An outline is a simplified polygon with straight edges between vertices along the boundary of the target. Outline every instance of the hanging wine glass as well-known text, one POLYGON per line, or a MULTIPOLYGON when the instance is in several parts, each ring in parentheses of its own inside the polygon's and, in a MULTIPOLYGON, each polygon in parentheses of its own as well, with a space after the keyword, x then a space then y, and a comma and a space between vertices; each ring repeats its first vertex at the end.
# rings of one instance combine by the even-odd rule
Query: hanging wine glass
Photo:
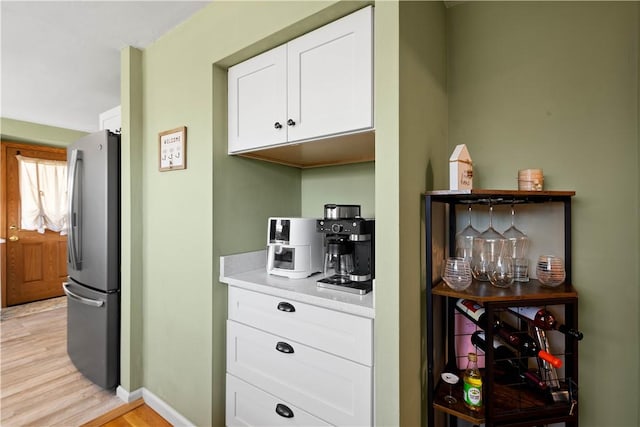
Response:
POLYGON ((481 281, 490 281, 489 275, 498 259, 503 253, 504 247, 507 241, 502 234, 494 229, 492 223, 493 207, 490 200, 489 205, 489 224, 488 228, 475 238, 473 244, 472 267, 472 272, 475 279, 481 281))
POLYGON ((511 226, 503 232, 503 236, 508 240, 508 252, 513 261, 513 273, 514 281, 521 282, 529 282, 528 267, 529 261, 528 263, 527 253, 529 245, 529 240, 526 234, 524 233, 515 226, 515 208, 513 203, 511 206, 511 226))
POLYGON ((473 244, 473 240, 481 233, 471 225, 471 203, 468 206, 468 222, 466 226, 461 231, 457 233, 455 237, 456 257, 462 258, 468 260, 470 263, 472 259, 473 244))

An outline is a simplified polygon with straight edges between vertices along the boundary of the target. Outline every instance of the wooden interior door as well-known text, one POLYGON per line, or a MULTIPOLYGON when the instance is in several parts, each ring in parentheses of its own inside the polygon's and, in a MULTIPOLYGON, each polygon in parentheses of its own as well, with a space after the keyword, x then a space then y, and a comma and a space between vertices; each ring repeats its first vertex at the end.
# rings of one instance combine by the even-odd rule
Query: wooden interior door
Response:
POLYGON ((3 236, 6 240, 5 247, 5 259, 2 284, 2 306, 10 306, 63 295, 62 282, 67 278, 66 237, 46 229, 44 234, 20 229, 20 202, 18 162, 16 158, 18 154, 27 157, 66 161, 66 149, 8 142, 2 142, 2 198, 3 203, 2 222, 3 236))

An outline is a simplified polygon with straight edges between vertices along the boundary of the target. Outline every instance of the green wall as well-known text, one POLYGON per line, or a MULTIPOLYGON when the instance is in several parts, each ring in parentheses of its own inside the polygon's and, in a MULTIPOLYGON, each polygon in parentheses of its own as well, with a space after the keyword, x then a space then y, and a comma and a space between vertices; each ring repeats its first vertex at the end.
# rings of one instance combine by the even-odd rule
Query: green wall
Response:
POLYGON ((315 168, 302 170, 301 178, 302 216, 320 218, 325 214, 323 208, 326 203, 349 204, 357 204, 361 206, 361 216, 368 218, 375 218, 375 162, 369 162, 352 165, 315 168))
POLYGON ((638 212, 639 179, 638 174, 638 39, 639 21, 638 2, 563 2, 503 3, 467 2, 449 9, 447 15, 450 147, 466 142, 474 162, 474 186, 481 188, 515 188, 518 168, 544 168, 546 189, 575 189, 573 212, 573 262, 574 284, 579 293, 579 321, 586 338, 580 344, 580 424, 584 426, 638 426, 639 331, 638 212))
MULTIPOLYGON (((297 36, 360 7, 366 3, 302 2, 215 2, 146 49, 142 55, 142 141, 141 145, 142 263, 142 371, 143 385, 197 425, 223 425, 224 413, 226 287, 217 281, 219 256, 265 248, 266 218, 271 215, 301 215, 303 208, 302 197, 317 198, 302 190, 304 180, 299 169, 226 155, 226 67, 297 36), (188 154, 186 171, 158 172, 157 132, 185 125, 188 129, 188 154)), ((372 174, 365 169, 361 172, 343 172, 358 184, 372 174)), ((130 384, 137 374, 132 362, 130 384)), ((133 359, 132 348, 122 348, 133 359)), ((369 187, 366 198, 371 199, 369 187)))
POLYGON ((19 142, 23 142, 54 146, 67 146, 88 133, 84 132, 23 121, 5 118, 0 118, 0 134, 3 140, 9 140, 19 142))
MULTIPOLYGON (((574 216, 574 276, 580 295, 580 321, 587 338, 581 345, 581 421, 586 425, 636 425, 638 418, 633 386, 638 378, 638 339, 624 341, 622 335, 637 337, 640 324, 635 304, 620 308, 617 301, 640 301, 637 259, 640 249, 637 210, 640 196, 638 114, 638 3, 462 3, 445 11, 441 2, 377 2, 375 10, 375 83, 376 163, 302 170, 226 155, 226 68, 362 6, 365 2, 215 2, 144 51, 137 66, 136 53, 129 52, 131 79, 140 70, 142 108, 129 111, 130 121, 142 120, 140 142, 131 139, 130 169, 139 175, 140 188, 131 183, 131 204, 139 200, 142 216, 131 219, 129 243, 133 254, 141 253, 142 284, 138 306, 131 300, 130 315, 142 311, 128 341, 129 385, 138 381, 198 425, 223 425, 224 405, 226 287, 218 282, 218 256, 264 248, 265 219, 270 215, 320 216, 324 202, 361 203, 364 216, 375 216, 377 223, 377 256, 375 340, 376 422, 380 426, 412 425, 420 419, 424 375, 421 357, 422 295, 420 268, 420 192, 447 187, 447 159, 455 144, 468 144, 477 170, 477 187, 514 188, 517 168, 543 167, 549 189, 576 189, 574 216), (157 132, 184 125, 188 127, 188 168, 182 171, 158 172, 157 132), (141 333, 141 351, 136 352, 133 341, 141 333), (615 325, 630 325, 617 337, 615 325), (601 269, 604 264, 636 268, 601 269), (136 366, 138 353, 143 355, 142 369, 136 366), (326 193, 339 182, 344 184, 334 193, 326 193), (588 375, 606 368, 607 375, 588 375)), ((137 273, 130 266, 132 293, 137 273)))
POLYGON ((143 352, 142 348, 143 330, 143 282, 143 254, 142 250, 143 222, 142 187, 142 113, 142 51, 128 46, 121 53, 121 114, 122 118, 121 155, 121 326, 121 386, 128 391, 136 390, 143 386, 143 352))
POLYGON ((376 191, 375 209, 376 219, 376 274, 374 290, 375 306, 374 337, 375 391, 375 422, 381 426, 398 426, 400 418, 400 386, 399 369, 400 361, 399 342, 400 320, 399 297, 399 164, 398 142, 400 137, 399 120, 399 39, 400 33, 399 2, 393 1, 376 2, 375 17, 375 113, 376 139, 375 143, 376 159, 375 187, 376 191))
POLYGON ((400 61, 400 91, 399 186, 397 190, 399 195, 399 275, 398 282, 399 304, 399 334, 400 426, 419 426, 426 409, 426 353, 422 339, 425 314, 425 282, 421 272, 422 258, 421 231, 422 215, 420 194, 427 190, 442 189, 448 187, 448 149, 445 23, 445 6, 440 2, 402 2, 400 4, 400 61))

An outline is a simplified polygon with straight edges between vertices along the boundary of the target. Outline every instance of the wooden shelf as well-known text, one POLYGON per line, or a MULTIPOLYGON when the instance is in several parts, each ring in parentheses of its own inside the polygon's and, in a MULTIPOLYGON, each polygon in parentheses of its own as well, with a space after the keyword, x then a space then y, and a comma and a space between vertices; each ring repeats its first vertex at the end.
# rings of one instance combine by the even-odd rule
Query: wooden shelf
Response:
POLYGON ((438 382, 434 396, 433 407, 438 410, 455 416, 477 425, 483 424, 485 423, 484 412, 484 406, 479 412, 474 412, 466 408, 463 399, 462 372, 458 373, 460 381, 451 387, 451 394, 456 398, 456 402, 452 404, 447 403, 444 398, 450 391, 449 385, 441 381, 438 382))
MULTIPOLYGON (((516 417, 520 422, 534 416, 542 409, 558 417, 572 418, 569 414, 570 404, 566 402, 553 402, 550 396, 533 390, 522 384, 502 384, 495 382, 492 389, 492 398, 495 403, 495 408, 501 415, 494 419, 516 417)), ((464 405, 462 380, 463 370, 457 374, 461 378, 459 382, 451 387, 442 381, 438 382, 434 395, 433 408, 477 425, 484 424, 486 420, 485 416, 484 407, 478 412, 471 411, 464 405), (450 391, 458 402, 451 404, 447 403, 444 398, 450 391)))
POLYGON ((249 152, 240 153, 236 155, 301 168, 308 168, 375 161, 375 133, 372 129, 368 131, 337 136, 311 141, 301 142, 273 147, 249 152))
POLYGON ((537 197, 546 201, 551 197, 573 197, 576 191, 531 191, 509 190, 473 189, 468 190, 438 190, 425 192, 424 195, 435 197, 441 196, 446 197, 447 201, 456 200, 476 200, 485 198, 494 200, 501 198, 506 202, 510 202, 513 198, 527 200, 535 200, 537 197))
POLYGON ((528 282, 524 283, 514 283, 510 288, 498 288, 492 285, 488 282, 473 281, 470 287, 462 291, 456 291, 451 288, 442 280, 435 285, 432 289, 432 294, 437 295, 458 298, 470 299, 481 303, 488 302, 517 301, 559 299, 577 299, 578 295, 574 288, 569 284, 563 284, 555 288, 542 287, 536 279, 532 279, 528 282))

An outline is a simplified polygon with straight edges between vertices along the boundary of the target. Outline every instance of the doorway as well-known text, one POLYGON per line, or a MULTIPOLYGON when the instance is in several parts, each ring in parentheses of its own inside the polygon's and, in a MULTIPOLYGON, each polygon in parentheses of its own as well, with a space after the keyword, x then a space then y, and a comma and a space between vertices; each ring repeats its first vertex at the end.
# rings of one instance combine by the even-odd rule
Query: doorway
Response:
POLYGON ((1 215, 0 226, 5 243, 1 245, 2 249, 1 259, 2 265, 1 275, 2 283, 2 307, 16 305, 63 295, 62 284, 67 274, 66 236, 46 228, 39 231, 22 228, 20 185, 19 181, 20 167, 19 155, 24 158, 66 162, 66 149, 2 141, 1 146, 1 156, 0 160, 2 173, 0 184, 1 215))

